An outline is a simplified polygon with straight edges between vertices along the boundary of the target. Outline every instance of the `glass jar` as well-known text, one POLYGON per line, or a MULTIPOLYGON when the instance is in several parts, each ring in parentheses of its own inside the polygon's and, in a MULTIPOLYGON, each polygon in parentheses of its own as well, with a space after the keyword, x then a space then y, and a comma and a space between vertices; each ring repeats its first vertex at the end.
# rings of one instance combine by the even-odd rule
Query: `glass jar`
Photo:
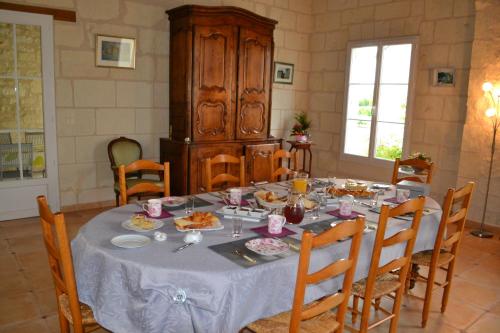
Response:
POLYGON ((304 218, 305 208, 303 200, 303 194, 296 191, 290 191, 288 195, 286 206, 284 208, 284 215, 288 223, 295 224, 300 224, 304 218))

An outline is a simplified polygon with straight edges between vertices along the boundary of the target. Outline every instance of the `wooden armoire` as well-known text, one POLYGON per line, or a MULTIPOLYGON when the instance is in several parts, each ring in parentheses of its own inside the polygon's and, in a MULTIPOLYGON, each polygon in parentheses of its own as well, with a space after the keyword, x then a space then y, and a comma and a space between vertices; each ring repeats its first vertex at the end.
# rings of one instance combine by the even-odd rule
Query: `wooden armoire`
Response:
POLYGON ((270 136, 271 93, 273 54, 273 30, 277 22, 237 7, 214 7, 187 5, 168 10, 170 25, 170 137, 160 139, 160 160, 171 162, 171 190, 173 194, 180 195, 198 193, 204 191, 204 165, 205 159, 222 153, 245 157, 246 182, 270 179, 270 159, 273 152, 281 147, 281 140, 270 136))

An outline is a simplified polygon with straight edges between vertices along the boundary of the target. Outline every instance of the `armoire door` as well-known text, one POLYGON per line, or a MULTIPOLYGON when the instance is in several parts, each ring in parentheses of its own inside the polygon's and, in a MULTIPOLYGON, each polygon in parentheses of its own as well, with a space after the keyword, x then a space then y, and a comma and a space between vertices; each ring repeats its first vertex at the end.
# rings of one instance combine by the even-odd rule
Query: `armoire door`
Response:
POLYGON ((192 99, 193 103, 192 130, 192 138, 194 142, 206 141, 229 140, 234 138, 234 121, 232 107, 232 103, 236 78, 236 50, 237 30, 236 26, 194 26, 193 53, 193 64, 192 99))
POLYGON ((269 123, 270 87, 273 43, 271 35, 263 35, 247 28, 242 27, 240 31, 239 48, 238 99, 236 127, 236 139, 263 139, 267 137, 269 123))

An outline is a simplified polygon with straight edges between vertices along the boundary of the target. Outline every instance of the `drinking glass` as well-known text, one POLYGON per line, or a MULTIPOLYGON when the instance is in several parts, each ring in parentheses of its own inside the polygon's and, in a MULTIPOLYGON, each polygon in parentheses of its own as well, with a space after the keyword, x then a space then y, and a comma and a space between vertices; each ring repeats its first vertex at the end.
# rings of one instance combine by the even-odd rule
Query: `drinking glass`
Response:
POLYGON ((194 203, 195 199, 193 196, 189 196, 186 201, 185 204, 185 213, 186 215, 190 215, 193 213, 194 209, 194 203))
POLYGON ((292 181, 292 188, 293 190, 301 193, 305 193, 307 192, 308 182, 308 174, 304 172, 298 172, 297 174, 292 181))
POLYGON ((232 221, 232 237, 234 238, 238 238, 241 236, 242 232, 242 226, 243 222, 241 218, 233 218, 232 221))

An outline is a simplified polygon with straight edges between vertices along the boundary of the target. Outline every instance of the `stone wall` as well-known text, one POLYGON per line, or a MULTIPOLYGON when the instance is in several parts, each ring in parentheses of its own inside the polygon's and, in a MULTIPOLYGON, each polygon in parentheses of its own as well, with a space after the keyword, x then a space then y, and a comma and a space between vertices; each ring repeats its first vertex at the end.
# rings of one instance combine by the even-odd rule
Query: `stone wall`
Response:
MULTIPOLYGON (((482 88, 483 82, 490 81, 500 88, 500 0, 475 0, 476 12, 475 28, 470 71, 467 107, 467 114, 462 143, 457 185, 461 186, 468 181, 476 181, 477 186, 475 191, 469 216, 472 220, 481 221, 484 203, 490 158, 490 149, 492 141, 492 126, 490 121, 485 115, 485 110, 489 107, 488 102, 483 93, 482 88)), ((497 145, 492 174, 489 199, 485 222, 489 224, 500 225, 500 153, 498 148, 500 144, 500 135, 497 135, 497 145)))
POLYGON ((138 140, 144 148, 144 158, 159 160, 159 138, 168 136, 169 76, 169 23, 165 10, 185 4, 220 5, 238 6, 279 21, 275 34, 275 60, 295 64, 295 77, 293 85, 273 85, 272 134, 280 137, 289 126, 291 114, 308 108, 308 74, 310 67, 309 34, 312 30, 311 0, 233 0, 182 1, 178 0, 18 0, 13 2, 75 10, 77 14, 77 23, 54 21, 55 55, 57 133, 61 205, 67 208, 89 206, 101 202, 109 203, 114 199, 113 180, 107 155, 107 142, 119 136, 126 136, 138 140), (101 68, 95 66, 95 34, 123 36, 137 38, 136 70, 125 69, 101 68))
POLYGON ((470 63, 470 52, 474 28, 474 8, 472 0, 421 0, 403 1, 381 0, 313 0, 314 29, 310 42, 312 57, 309 82, 310 96, 310 113, 314 124, 313 139, 317 144, 315 150, 314 173, 321 176, 331 171, 338 176, 389 181, 392 173, 392 164, 382 167, 373 167, 340 159, 341 145, 342 111, 344 107, 345 73, 348 42, 408 36, 419 36, 416 77, 412 115, 410 151, 421 151, 430 155, 437 166, 432 188, 432 195, 440 202, 448 187, 456 185, 463 127, 465 119, 467 88, 470 63), (436 87, 431 86, 431 70, 436 67, 453 67, 456 71, 456 85, 450 88, 436 87))

